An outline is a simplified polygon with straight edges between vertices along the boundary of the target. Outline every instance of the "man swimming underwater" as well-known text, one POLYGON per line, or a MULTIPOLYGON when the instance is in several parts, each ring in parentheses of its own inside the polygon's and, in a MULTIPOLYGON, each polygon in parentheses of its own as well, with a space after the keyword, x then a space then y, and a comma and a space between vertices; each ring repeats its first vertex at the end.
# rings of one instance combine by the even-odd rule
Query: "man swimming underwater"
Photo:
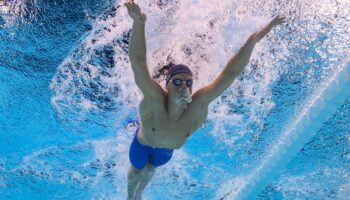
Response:
POLYGON ((128 199, 141 199, 142 192, 154 174, 156 167, 163 165, 171 159, 174 149, 181 148, 193 132, 200 127, 207 117, 209 104, 231 85, 235 79, 244 69, 248 62, 254 47, 273 27, 285 22, 285 17, 276 16, 262 31, 252 34, 244 45, 236 55, 230 59, 221 74, 209 85, 198 90, 192 95, 193 74, 189 68, 182 64, 173 65, 169 67, 166 78, 166 91, 151 77, 148 69, 146 57, 145 27, 146 15, 142 13, 138 5, 132 1, 125 3, 129 15, 133 20, 132 32, 129 44, 129 56, 136 84, 143 93, 144 97, 139 106, 139 110, 142 124, 136 131, 129 152, 129 157, 132 164, 128 173, 128 199))

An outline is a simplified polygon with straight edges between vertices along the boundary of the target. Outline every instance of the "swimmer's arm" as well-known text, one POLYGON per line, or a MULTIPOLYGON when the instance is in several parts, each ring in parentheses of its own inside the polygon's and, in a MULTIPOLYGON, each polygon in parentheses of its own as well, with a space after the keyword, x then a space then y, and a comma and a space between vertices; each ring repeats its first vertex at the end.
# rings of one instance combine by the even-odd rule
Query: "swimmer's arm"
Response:
POLYGON ((145 31, 145 24, 147 19, 146 14, 142 13, 141 9, 135 2, 131 1, 130 2, 126 2, 124 5, 126 6, 129 16, 133 19, 132 32, 131 37, 129 43, 129 56, 131 60, 146 62, 146 52, 145 31))
POLYGON ((231 85, 238 75, 240 75, 248 63, 252 53, 254 47, 255 47, 256 43, 260 41, 268 32, 270 32, 273 27, 285 22, 285 17, 278 16, 272 20, 266 27, 259 32, 252 34, 244 45, 240 50, 237 55, 236 55, 230 59, 221 74, 209 85, 198 90, 193 96, 198 96, 198 99, 207 104, 207 105, 216 98, 220 95, 231 85))
POLYGON ((252 34, 248 39, 248 40, 243 47, 242 47, 237 55, 230 59, 228 63, 225 68, 223 73, 227 74, 233 78, 232 82, 243 70, 248 63, 252 53, 253 49, 257 43, 269 33, 273 27, 285 22, 286 17, 277 16, 265 27, 260 31, 252 34))
POLYGON ((203 103, 208 104, 219 96, 233 83, 236 78, 244 69, 248 62, 251 55, 256 42, 255 38, 251 36, 237 54, 230 59, 226 65, 224 69, 216 79, 209 85, 198 90, 194 96, 198 96, 203 103))
POLYGON ((145 28, 145 23, 147 18, 145 14, 141 12, 140 8, 135 2, 132 1, 125 3, 128 13, 133 20, 132 32, 129 43, 129 57, 134 75, 135 81, 137 85, 140 89, 144 95, 144 98, 150 100, 149 102, 153 102, 158 99, 162 101, 164 96, 163 94, 163 90, 159 84, 155 81, 154 81, 150 75, 147 64, 146 53, 145 28))
POLYGON ((163 90, 159 84, 155 80, 154 81, 150 75, 147 64, 146 53, 145 30, 145 23, 134 21, 133 25, 132 32, 129 43, 129 57, 134 75, 134 77, 136 84, 140 89, 144 95, 145 98, 158 99, 163 100, 163 90))
POLYGON ((131 61, 140 61, 145 62, 146 60, 146 50, 145 31, 145 23, 134 21, 133 23, 131 37, 130 36, 129 47, 129 57, 131 61))

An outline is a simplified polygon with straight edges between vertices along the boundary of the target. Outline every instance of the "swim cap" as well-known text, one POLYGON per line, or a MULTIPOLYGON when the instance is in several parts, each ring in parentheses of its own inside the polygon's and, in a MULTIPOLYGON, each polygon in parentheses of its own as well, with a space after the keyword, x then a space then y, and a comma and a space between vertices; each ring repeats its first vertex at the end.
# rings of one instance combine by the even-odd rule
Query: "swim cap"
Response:
POLYGON ((186 66, 182 64, 177 64, 179 65, 172 65, 168 70, 166 80, 166 85, 167 85, 169 81, 175 74, 182 73, 186 73, 191 75, 192 76, 193 76, 192 71, 186 66))

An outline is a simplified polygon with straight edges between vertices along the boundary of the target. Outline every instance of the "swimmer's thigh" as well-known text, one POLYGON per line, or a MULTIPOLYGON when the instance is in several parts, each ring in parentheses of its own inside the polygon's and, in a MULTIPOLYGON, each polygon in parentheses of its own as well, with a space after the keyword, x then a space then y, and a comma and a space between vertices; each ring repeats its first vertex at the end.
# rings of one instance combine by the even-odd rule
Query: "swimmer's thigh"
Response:
POLYGON ((149 158, 149 150, 143 146, 139 144, 136 141, 135 142, 136 136, 130 146, 129 153, 129 158, 131 163, 135 168, 139 169, 143 169, 145 166, 149 158))
POLYGON ((149 160, 150 164, 151 164, 156 167, 166 164, 171 158, 173 153, 173 149, 167 149, 159 148, 155 148, 153 151, 152 155, 151 153, 150 162, 149 160))

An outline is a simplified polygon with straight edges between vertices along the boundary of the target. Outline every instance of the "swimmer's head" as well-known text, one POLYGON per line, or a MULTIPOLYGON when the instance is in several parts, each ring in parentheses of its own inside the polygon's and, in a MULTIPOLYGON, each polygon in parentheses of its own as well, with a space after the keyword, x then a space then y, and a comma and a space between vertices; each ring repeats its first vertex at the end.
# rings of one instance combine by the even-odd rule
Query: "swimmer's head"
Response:
POLYGON ((192 102, 192 90, 193 76, 191 71, 187 66, 183 65, 173 65, 173 66, 169 68, 167 75, 166 82, 166 87, 168 91, 169 96, 176 104, 181 105, 188 105, 186 104, 192 102))
POLYGON ((191 69, 185 65, 181 64, 176 64, 178 65, 172 65, 168 70, 166 80, 166 87, 167 85, 168 84, 170 79, 175 75, 181 73, 185 73, 191 75, 189 76, 193 76, 191 69))
POLYGON ((165 83, 165 87, 167 90, 169 100, 171 100, 177 104, 186 107, 187 103, 190 103, 192 100, 192 86, 193 76, 192 72, 190 68, 182 64, 178 64, 176 65, 171 62, 170 63, 157 70, 158 72, 157 74, 152 77, 155 79, 159 78, 162 74, 166 76, 165 83))

